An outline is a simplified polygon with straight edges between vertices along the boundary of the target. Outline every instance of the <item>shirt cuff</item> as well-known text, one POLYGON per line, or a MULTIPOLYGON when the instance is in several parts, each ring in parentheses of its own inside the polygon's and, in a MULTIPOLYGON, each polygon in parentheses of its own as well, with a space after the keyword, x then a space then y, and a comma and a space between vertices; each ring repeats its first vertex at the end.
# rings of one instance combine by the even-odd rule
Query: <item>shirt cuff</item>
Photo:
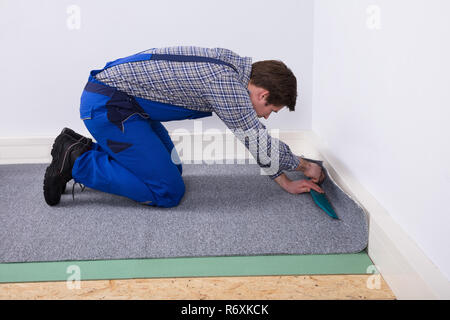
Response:
POLYGON ((283 172, 281 169, 280 171, 273 175, 269 175, 269 177, 273 180, 282 174, 283 172))
MULTIPOLYGON (((290 171, 295 171, 298 167, 300 165, 300 161, 299 157, 298 157, 294 155, 288 169, 285 170, 290 171)), ((269 176, 272 180, 276 178, 282 174, 284 170, 279 170, 276 174, 270 175, 269 176)))

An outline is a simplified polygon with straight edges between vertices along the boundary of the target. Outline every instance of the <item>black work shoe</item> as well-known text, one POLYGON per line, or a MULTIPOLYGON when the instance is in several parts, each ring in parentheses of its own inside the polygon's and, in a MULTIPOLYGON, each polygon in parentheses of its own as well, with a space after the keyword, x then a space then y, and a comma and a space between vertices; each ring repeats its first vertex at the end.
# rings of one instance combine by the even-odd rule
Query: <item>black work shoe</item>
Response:
MULTIPOLYGON (((69 128, 65 127, 62 131, 61 133, 63 134, 64 133, 69 135, 75 139, 77 141, 81 139, 81 142, 87 145, 91 145, 92 143, 92 139, 85 137, 80 134, 69 128)), ((64 194, 66 190, 66 184, 63 185, 61 193, 64 194)), ((73 191, 72 189, 72 193, 73 195, 73 191)))
POLYGON ((76 159, 91 148, 92 141, 87 141, 88 145, 82 142, 83 138, 76 139, 66 133, 61 133, 55 140, 52 149, 51 154, 53 158, 51 163, 47 168, 45 173, 43 189, 46 203, 51 206, 58 204, 60 200, 61 196, 65 189, 67 182, 72 179, 72 169, 76 159))
POLYGON ((64 133, 69 135, 73 137, 77 141, 81 139, 81 142, 87 145, 89 145, 92 143, 92 139, 88 138, 77 133, 73 130, 69 128, 65 127, 62 131, 61 133, 64 133))

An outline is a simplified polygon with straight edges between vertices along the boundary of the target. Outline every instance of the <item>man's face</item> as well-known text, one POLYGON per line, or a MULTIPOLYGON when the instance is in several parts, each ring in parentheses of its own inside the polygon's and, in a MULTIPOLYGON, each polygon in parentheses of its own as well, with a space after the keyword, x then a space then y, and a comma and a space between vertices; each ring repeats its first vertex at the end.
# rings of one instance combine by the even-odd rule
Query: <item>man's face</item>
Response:
POLYGON ((254 102, 252 101, 253 106, 259 118, 263 117, 266 119, 268 119, 271 113, 274 112, 276 113, 282 109, 284 107, 278 107, 270 104, 264 103, 266 102, 259 104, 258 102, 254 102))
POLYGON ((284 106, 277 106, 267 103, 267 98, 269 94, 267 90, 255 86, 249 83, 248 88, 250 92, 250 99, 255 110, 259 118, 263 117, 266 119, 268 119, 271 113, 274 112, 276 113, 281 110, 284 106))

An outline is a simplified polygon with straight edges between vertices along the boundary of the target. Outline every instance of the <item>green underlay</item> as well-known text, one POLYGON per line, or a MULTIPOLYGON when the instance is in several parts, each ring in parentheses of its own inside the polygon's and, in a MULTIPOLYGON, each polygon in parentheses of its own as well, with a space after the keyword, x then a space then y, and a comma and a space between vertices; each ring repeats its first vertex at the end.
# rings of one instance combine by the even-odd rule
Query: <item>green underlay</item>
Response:
POLYGON ((240 276, 291 275, 347 274, 361 274, 374 273, 373 264, 365 251, 353 254, 313 255, 280 255, 258 256, 208 257, 178 258, 131 259, 119 260, 69 261, 53 262, 0 263, 0 283, 15 282, 64 281, 73 278, 77 269, 82 280, 153 278, 184 277, 240 276))

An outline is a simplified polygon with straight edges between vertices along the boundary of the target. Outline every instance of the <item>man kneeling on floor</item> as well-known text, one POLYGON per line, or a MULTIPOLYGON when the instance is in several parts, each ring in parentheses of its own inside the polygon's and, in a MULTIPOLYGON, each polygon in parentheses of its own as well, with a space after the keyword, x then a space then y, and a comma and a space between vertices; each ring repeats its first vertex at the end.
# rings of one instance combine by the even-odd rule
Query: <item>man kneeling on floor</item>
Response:
POLYGON ((65 127, 56 139, 51 152, 52 160, 45 173, 43 189, 45 200, 51 206, 58 204, 68 182, 73 178, 74 182, 101 191, 127 197, 145 205, 164 207, 177 206, 185 193, 181 163, 171 160, 179 158, 173 143, 166 129, 160 122, 208 117, 214 112, 250 151, 260 167, 287 192, 294 194, 308 192, 312 189, 323 192, 318 185, 325 177, 320 166, 293 154, 286 144, 269 136, 266 128, 257 118, 268 119, 272 111, 276 113, 286 106, 294 112, 297 95, 297 81, 293 73, 283 62, 275 60, 260 61, 253 63, 251 57, 242 57, 228 49, 181 46, 178 47, 154 48, 123 58, 108 62, 103 69, 92 70, 81 96, 80 117, 96 142, 65 127), (312 180, 290 181, 282 171, 301 171, 312 180), (272 143, 276 144, 276 167, 262 160, 261 154, 269 155, 272 143), (265 143, 260 142, 263 135, 265 143), (249 145, 258 146, 256 150, 249 145), (260 150, 262 146, 268 150, 260 150))

